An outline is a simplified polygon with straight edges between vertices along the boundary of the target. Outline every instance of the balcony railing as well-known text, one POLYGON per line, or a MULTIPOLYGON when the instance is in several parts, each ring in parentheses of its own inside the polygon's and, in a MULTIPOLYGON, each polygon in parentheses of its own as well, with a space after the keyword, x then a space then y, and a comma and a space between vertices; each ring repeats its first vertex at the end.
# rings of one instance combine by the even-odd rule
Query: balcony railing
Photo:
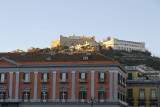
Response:
POLYGON ((39 82, 44 83, 49 83, 49 79, 45 79, 47 80, 43 79, 39 82))
POLYGON ((141 101, 145 101, 146 99, 146 97, 138 97, 138 100, 141 101))
POLYGON ((32 82, 29 80, 22 80, 22 83, 27 84, 32 82))
POLYGON ((63 81, 63 79, 59 79, 59 82, 62 83, 68 83, 68 79, 64 79, 63 81))
POLYGON ((158 99, 158 97, 152 97, 150 96, 149 100, 152 101, 157 101, 158 99))
POLYGON ((0 99, 0 102, 5 102, 5 99, 0 99))
POLYGON ((78 102, 83 102, 81 103, 86 102, 87 102, 87 99, 79 99, 78 102))
POLYGON ((107 80, 105 79, 98 79, 98 83, 107 83, 107 80))
POLYGON ((87 79, 78 79, 78 82, 81 83, 87 83, 87 79))
POLYGON ((132 97, 126 97, 126 101, 133 101, 135 99, 132 97))
POLYGON ((0 84, 4 84, 8 81, 5 80, 1 81, 0 79, 0 84))

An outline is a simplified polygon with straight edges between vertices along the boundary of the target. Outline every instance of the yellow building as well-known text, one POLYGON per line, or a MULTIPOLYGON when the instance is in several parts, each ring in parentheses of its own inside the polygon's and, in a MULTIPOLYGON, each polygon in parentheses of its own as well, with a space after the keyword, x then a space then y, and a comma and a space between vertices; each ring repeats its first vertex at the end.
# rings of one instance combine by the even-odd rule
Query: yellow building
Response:
POLYGON ((137 67, 133 67, 133 66, 129 68, 128 66, 127 70, 128 72, 126 74, 126 80, 127 78, 126 85, 127 83, 126 90, 126 102, 128 103, 128 107, 159 107, 159 96, 160 92, 159 94, 160 84, 160 79, 159 77, 155 77, 141 76, 138 74, 145 74, 145 71, 140 71, 140 68, 138 71, 137 67))

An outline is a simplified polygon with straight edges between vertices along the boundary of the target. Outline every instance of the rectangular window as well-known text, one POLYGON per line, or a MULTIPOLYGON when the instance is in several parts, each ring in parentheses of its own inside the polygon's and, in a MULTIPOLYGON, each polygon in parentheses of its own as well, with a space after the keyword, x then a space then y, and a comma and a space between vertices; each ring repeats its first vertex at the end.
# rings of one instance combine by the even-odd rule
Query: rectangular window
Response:
POLYGON ((44 73, 43 78, 44 82, 47 82, 47 73, 44 73))
POLYGON ((81 73, 81 79, 85 79, 86 77, 85 73, 81 73))
POLYGON ((87 81, 87 73, 79 73, 79 80, 77 80, 81 83, 86 83, 87 81))
POLYGON ((80 91, 79 94, 79 99, 88 99, 86 98, 87 94, 86 91, 80 91))
POLYGON ((1 75, 0 73, 0 83, 5 83, 6 78, 6 74, 2 73, 1 75))
POLYGON ((62 80, 64 80, 65 82, 66 78, 66 73, 62 73, 62 80))
POLYGON ((151 89, 151 96, 150 94, 151 98, 156 98, 156 89, 151 89))
POLYGON ((102 83, 105 82, 106 82, 106 73, 102 72, 100 73, 98 73, 98 82, 102 83))
POLYGON ((133 98, 133 90, 132 89, 128 89, 127 92, 127 98, 133 98))
POLYGON ((29 82, 30 80, 30 74, 28 73, 24 73, 24 82, 29 82))
POLYGON ((30 92, 23 92, 23 96, 22 99, 25 100, 31 99, 30 98, 30 92))
POLYGON ((128 80, 132 80, 132 73, 128 73, 128 80))
POLYGON ((5 92, 0 92, 0 100, 4 100, 5 98, 5 92))
POLYGON ((42 73, 42 82, 46 82, 45 83, 49 81, 49 73, 42 73))
POLYGON ((100 79, 104 79, 104 73, 100 73, 100 79))
POLYGON ((145 97, 145 90, 144 89, 140 89, 139 91, 139 95, 140 99, 144 99, 145 97))

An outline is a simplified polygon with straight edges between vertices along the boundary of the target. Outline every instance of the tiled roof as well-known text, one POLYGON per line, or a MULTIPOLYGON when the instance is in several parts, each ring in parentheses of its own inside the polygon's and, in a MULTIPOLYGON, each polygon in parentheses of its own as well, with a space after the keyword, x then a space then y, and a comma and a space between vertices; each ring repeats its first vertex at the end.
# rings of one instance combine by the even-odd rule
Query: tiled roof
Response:
POLYGON ((88 61, 101 61, 118 62, 110 58, 95 52, 90 53, 92 54, 80 53, 70 53, 72 54, 66 53, 53 53, 49 54, 39 53, 0 53, 0 58, 5 57, 11 60, 18 62, 71 62, 78 61, 82 61, 86 62, 83 59, 84 56, 88 56, 88 60, 85 60, 88 61), (47 58, 48 60, 45 59, 47 58))

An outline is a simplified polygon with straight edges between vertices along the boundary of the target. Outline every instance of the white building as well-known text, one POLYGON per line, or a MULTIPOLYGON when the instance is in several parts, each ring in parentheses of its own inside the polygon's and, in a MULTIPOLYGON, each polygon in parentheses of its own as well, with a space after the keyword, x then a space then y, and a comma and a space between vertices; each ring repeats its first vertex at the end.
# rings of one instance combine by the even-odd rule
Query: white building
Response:
POLYGON ((106 45, 106 48, 111 47, 115 50, 121 50, 132 51, 132 50, 145 52, 146 51, 145 47, 145 43, 143 42, 135 42, 131 41, 119 40, 115 38, 112 38, 112 39, 105 41, 104 41, 99 44, 104 45, 106 45))

